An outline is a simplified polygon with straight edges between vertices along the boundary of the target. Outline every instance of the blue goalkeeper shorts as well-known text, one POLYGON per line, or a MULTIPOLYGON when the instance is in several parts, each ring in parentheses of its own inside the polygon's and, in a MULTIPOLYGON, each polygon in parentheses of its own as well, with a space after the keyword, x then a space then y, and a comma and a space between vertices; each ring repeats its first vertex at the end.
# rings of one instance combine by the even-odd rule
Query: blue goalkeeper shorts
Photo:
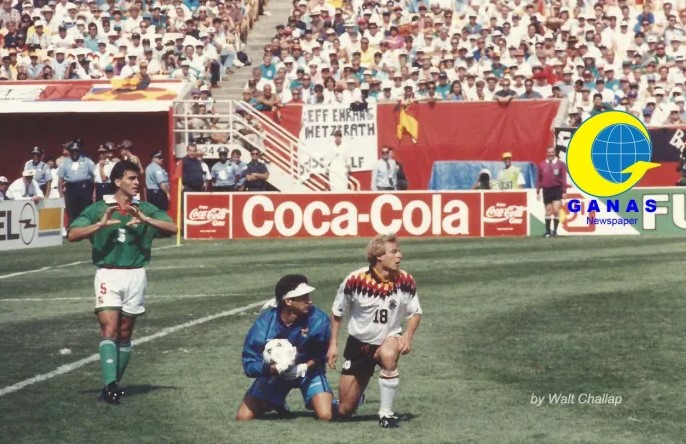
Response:
POLYGON ((316 394, 325 393, 333 393, 323 369, 309 370, 305 377, 288 380, 276 376, 262 377, 258 377, 245 395, 267 402, 268 404, 266 411, 277 410, 284 410, 288 393, 295 388, 299 388, 303 397, 306 409, 312 410, 311 401, 316 394))

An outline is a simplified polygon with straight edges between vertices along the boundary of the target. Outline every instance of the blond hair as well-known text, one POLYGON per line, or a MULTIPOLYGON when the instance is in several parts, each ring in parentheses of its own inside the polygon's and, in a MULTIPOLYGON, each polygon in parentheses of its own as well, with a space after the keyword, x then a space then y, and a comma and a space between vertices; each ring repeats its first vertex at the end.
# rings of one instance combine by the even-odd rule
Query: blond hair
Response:
POLYGON ((387 234, 379 234, 372 239, 370 241, 367 246, 366 253, 366 257, 370 265, 375 265, 377 261, 377 257, 385 254, 386 250, 386 243, 397 243, 397 237, 396 233, 389 233, 387 234))

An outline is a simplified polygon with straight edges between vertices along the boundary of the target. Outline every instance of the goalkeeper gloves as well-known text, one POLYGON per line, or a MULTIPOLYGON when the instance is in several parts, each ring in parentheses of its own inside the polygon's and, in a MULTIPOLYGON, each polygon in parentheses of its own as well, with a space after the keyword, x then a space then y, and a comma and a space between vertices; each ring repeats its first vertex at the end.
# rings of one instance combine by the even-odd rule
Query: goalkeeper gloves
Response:
POLYGON ((278 374, 281 375, 292 367, 292 366, 285 362, 277 362, 274 364, 278 374))
POLYGON ((295 365, 286 371, 280 374, 284 379, 291 380, 303 377, 305 376, 308 369, 307 364, 303 363, 301 364, 295 365))

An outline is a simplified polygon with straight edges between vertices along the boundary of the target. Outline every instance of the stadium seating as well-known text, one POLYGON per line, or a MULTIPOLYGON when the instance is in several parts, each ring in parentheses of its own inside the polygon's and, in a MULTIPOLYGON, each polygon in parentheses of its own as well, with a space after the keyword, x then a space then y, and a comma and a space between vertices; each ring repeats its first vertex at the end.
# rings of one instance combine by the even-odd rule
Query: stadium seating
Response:
POLYGON ((683 93, 686 50, 681 42, 686 36, 686 9, 678 12, 669 1, 658 8, 622 0, 604 5, 586 0, 572 9, 563 3, 471 0, 405 0, 397 1, 295 0, 291 17, 275 29, 274 38, 262 54, 250 54, 261 72, 244 86, 251 92, 251 101, 259 103, 266 84, 280 97, 280 105, 291 103, 316 103, 407 100, 424 101, 450 100, 455 101, 498 100, 504 107, 512 100, 568 98, 569 126, 575 126, 594 114, 613 109, 630 112, 651 126, 680 125, 686 116, 683 93))
POLYGON ((159 3, 91 0, 50 2, 39 8, 33 0, 13 1, 9 7, 6 1, 0 8, 0 81, 43 80, 110 80, 147 77, 151 80, 173 78, 196 82, 198 86, 214 86, 235 66, 242 66, 240 60, 245 58, 241 50, 248 33, 264 4, 264 0, 163 0, 159 3))

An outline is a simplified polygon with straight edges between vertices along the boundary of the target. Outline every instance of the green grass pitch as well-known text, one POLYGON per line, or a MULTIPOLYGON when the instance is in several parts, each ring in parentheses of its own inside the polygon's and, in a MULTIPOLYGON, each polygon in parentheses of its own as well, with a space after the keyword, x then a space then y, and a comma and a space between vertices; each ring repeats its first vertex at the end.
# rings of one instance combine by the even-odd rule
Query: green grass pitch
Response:
MULTIPOLYGON (((401 384, 395 407, 403 422, 399 430, 381 430, 376 421, 379 400, 377 380, 373 378, 367 391, 367 402, 352 421, 345 423, 319 423, 304 409, 298 390, 287 399, 294 413, 288 420, 275 417, 238 425, 232 418, 251 380, 243 375, 240 358, 243 339, 258 310, 252 309, 179 330, 135 347, 124 382, 128 392, 121 406, 110 406, 96 401, 101 384, 97 361, 0 397, 0 441, 6 443, 332 443, 503 443, 678 443, 686 437, 686 369, 683 239, 659 237, 588 238, 456 240, 452 239, 402 240, 403 268, 415 276, 424 315, 410 354, 400 360, 401 384), (580 394, 622 396, 619 405, 579 403, 580 394), (575 395, 575 404, 550 403, 547 395, 559 393, 575 395), (532 405, 532 395, 545 397, 541 406, 532 405)), ((154 251, 148 274, 148 314, 139 321, 134 338, 142 338, 174 326, 267 299, 281 274, 302 271, 317 288, 313 303, 329 312, 337 287, 348 272, 364 265, 365 239, 313 240, 190 242, 181 247, 154 251)), ((55 248, 3 253, 0 265, 0 390, 97 353, 98 329, 93 312, 93 275, 88 242, 55 248)), ((338 371, 329 371, 330 383, 337 390, 338 371)), ((157 247, 172 245, 170 240, 156 242, 157 247)))

